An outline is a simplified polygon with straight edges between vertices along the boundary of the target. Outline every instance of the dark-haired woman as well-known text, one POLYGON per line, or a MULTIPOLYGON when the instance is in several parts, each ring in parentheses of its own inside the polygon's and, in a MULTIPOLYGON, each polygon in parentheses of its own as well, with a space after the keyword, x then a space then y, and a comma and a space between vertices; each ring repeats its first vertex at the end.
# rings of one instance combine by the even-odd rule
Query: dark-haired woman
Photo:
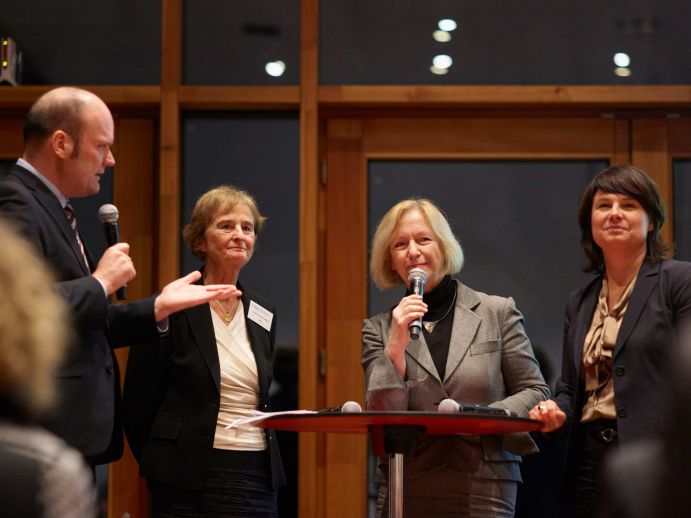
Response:
POLYGON ((537 404, 529 415, 546 423, 543 432, 567 435, 567 472, 570 506, 575 517, 593 516, 601 496, 601 467, 606 456, 620 444, 660 435, 669 415, 669 396, 668 369, 675 356, 674 346, 676 333, 682 323, 691 317, 691 264, 665 258, 668 250, 659 237, 665 214, 657 186, 644 172, 630 165, 617 165, 604 170, 591 181, 581 197, 579 208, 579 222, 582 234, 581 243, 590 261, 586 271, 598 274, 589 284, 571 294, 566 308, 562 372, 557 384, 555 399, 537 404))

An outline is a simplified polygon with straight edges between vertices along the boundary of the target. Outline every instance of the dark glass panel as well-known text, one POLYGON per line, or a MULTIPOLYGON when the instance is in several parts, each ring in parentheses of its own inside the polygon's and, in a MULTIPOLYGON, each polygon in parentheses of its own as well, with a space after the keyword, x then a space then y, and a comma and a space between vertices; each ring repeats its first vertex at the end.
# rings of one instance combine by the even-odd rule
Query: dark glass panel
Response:
POLYGON ((26 1, 3 2, 0 12, 0 35, 14 38, 24 57, 24 84, 88 84, 92 85, 111 84, 158 84, 160 80, 161 1, 111 0, 73 0, 69 2, 59 2, 43 0, 26 1))
POLYGON ((300 0, 266 0, 259 2, 247 0, 214 0, 188 1, 184 3, 184 35, 183 80, 184 84, 241 85, 276 85, 297 84, 299 80, 300 0), (265 69, 266 63, 280 61, 286 65, 282 76, 270 76, 265 69))
POLYGON ((613 0, 608 2, 593 0, 558 2, 546 0, 518 0, 510 1, 400 0, 394 3, 388 0, 321 0, 320 74, 322 84, 687 84, 691 82, 691 33, 688 29, 688 21, 691 16, 691 2, 679 0, 666 2, 613 0), (433 40, 438 20, 452 17, 457 23, 457 28, 450 32, 451 40, 444 43, 433 40), (446 75, 435 75, 430 70, 433 57, 439 54, 449 55, 454 60, 446 75), (618 51, 630 55, 629 77, 615 76, 613 57, 618 51))
MULTIPOLYGON (((579 244, 579 230, 576 217, 578 197, 589 180, 608 164, 601 162, 464 162, 428 161, 410 162, 376 161, 369 164, 369 230, 371 238, 378 222, 388 209, 400 200, 411 197, 424 197, 433 200, 446 214, 465 254, 465 264, 457 278, 473 289, 491 294, 514 298, 518 308, 525 317, 526 330, 541 358, 546 377, 553 382, 561 364, 563 313, 568 294, 585 283, 591 277, 580 272, 586 258, 579 244)), ((391 308, 402 296, 403 286, 381 291, 370 282, 369 293, 369 315, 391 308)))
MULTIPOLYGON (((232 184, 247 191, 255 197, 261 213, 269 218, 256 243, 254 256, 240 274, 240 281, 246 288, 258 291, 276 306, 278 332, 276 357, 274 363, 274 381, 271 392, 273 410, 296 409, 298 404, 299 299, 299 121, 296 114, 264 114, 236 114, 188 116, 183 121, 183 142, 184 146, 182 208, 183 225, 187 222, 198 197, 209 189, 222 184, 232 184)), ((279 491, 279 516, 297 516, 297 433, 278 432, 288 485, 279 491)), ((191 255, 185 244, 182 259, 182 274, 199 267, 199 261, 191 255)))

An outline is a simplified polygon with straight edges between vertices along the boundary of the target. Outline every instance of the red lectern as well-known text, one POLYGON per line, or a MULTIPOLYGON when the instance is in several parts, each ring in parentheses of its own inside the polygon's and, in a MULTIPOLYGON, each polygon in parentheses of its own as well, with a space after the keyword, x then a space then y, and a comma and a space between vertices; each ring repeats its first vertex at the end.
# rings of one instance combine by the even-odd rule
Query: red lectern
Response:
POLYGON ((292 415, 288 414, 271 416, 253 424, 261 427, 287 431, 361 434, 368 433, 372 436, 373 453, 378 456, 389 455, 389 518, 403 518, 403 456, 410 448, 414 440, 421 435, 448 435, 463 434, 468 435, 501 434, 538 430, 543 426, 541 422, 529 419, 497 415, 478 414, 443 414, 431 412, 416 412, 401 411, 393 412, 321 413, 292 415))

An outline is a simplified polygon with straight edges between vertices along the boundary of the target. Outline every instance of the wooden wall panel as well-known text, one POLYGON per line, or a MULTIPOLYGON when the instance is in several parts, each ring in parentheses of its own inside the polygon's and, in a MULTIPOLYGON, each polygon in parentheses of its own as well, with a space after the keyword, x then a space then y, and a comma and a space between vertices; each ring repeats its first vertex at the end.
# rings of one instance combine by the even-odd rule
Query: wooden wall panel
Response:
POLYGON ((663 239, 668 243, 672 243, 673 239, 674 219, 672 163, 672 158, 668 150, 668 119, 654 118, 652 119, 634 119, 632 126, 632 164, 644 170, 655 180, 659 188, 667 214, 666 220, 661 232, 663 239))
POLYGON ((518 159, 539 157, 543 159, 564 159, 611 158, 613 154, 617 123, 610 118, 379 118, 365 121, 367 137, 363 147, 370 158, 403 158, 407 157, 447 159, 452 158, 493 158, 518 159))
POLYGON ((623 118, 616 118, 615 123, 613 153, 611 160, 611 164, 628 163, 631 161, 630 137, 631 133, 631 125, 630 120, 623 118))
POLYGON ((668 120, 668 140, 667 147, 669 152, 673 158, 691 158, 691 118, 675 118, 668 120))
MULTIPOLYGON (((321 255, 319 225, 321 220, 319 168, 319 129, 317 96, 318 74, 318 0, 301 0, 300 71, 300 242, 299 250, 300 326, 298 408, 314 409, 324 407, 324 382, 319 371, 319 357, 323 344, 323 285, 323 269, 319 259, 321 255)), ((326 515, 324 493, 325 481, 324 438, 321 434, 303 433, 298 436, 299 457, 298 468, 298 516, 321 517, 326 515)))
MULTIPOLYGON (((137 277, 128 284, 128 300, 136 300, 149 296, 155 289, 153 269, 154 217, 155 125, 151 119, 119 119, 116 123, 116 142, 113 150, 116 160, 113 188, 113 201, 120 211, 119 227, 121 240, 130 244, 130 253, 137 271, 137 277)), ((110 465, 108 482, 109 516, 120 517, 127 512, 133 517, 144 518, 148 515, 148 495, 144 481, 138 475, 138 465, 127 445, 122 459, 110 465)), ((128 349, 117 349, 116 354, 120 367, 122 384, 125 375, 128 349)))
MULTIPOLYGON (((328 265, 326 288, 326 345, 327 349, 326 406, 338 406, 349 400, 358 401, 364 408, 364 375, 359 361, 361 345, 361 326, 367 310, 368 269, 367 264, 367 163, 362 150, 361 125, 358 120, 329 122, 329 145, 327 155, 328 176, 327 185, 327 218, 328 232, 326 237, 328 265)), ((328 434, 326 438, 326 517, 364 517, 366 509, 366 467, 367 461, 366 436, 328 434)))
POLYGON ((23 145, 22 131, 23 125, 23 119, 18 117, 0 120, 0 160, 15 160, 22 155, 23 145))

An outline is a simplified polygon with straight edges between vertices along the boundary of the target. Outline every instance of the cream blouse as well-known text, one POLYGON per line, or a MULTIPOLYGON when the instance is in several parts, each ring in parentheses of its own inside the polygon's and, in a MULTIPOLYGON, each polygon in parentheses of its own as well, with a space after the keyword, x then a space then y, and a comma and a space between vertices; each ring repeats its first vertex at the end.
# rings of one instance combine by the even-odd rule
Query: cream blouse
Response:
POLYGON ((259 385, 256 361, 248 339, 243 304, 240 300, 232 321, 228 325, 213 311, 211 312, 220 364, 220 408, 216 428, 213 447, 218 449, 256 451, 267 449, 263 429, 251 425, 247 425, 226 429, 227 425, 240 418, 249 417, 252 411, 259 406, 259 385))

